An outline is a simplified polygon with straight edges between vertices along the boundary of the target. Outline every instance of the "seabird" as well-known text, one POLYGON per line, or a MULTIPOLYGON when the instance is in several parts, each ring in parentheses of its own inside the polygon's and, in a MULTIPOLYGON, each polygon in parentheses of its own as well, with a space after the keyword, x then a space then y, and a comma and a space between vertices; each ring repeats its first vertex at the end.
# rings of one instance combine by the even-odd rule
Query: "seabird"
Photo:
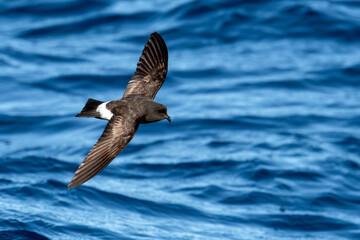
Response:
POLYGON ((99 139, 78 168, 68 187, 70 189, 77 187, 92 178, 104 169, 129 143, 134 136, 140 124, 156 122, 165 119, 171 122, 171 120, 167 113, 167 107, 159 103, 153 101, 158 91, 164 82, 167 74, 168 62, 168 54, 167 47, 163 39, 158 33, 154 32, 150 37, 144 48, 137 64, 136 72, 130 80, 121 99, 105 102, 89 99, 82 110, 76 117, 93 117, 109 121, 104 131, 99 139))

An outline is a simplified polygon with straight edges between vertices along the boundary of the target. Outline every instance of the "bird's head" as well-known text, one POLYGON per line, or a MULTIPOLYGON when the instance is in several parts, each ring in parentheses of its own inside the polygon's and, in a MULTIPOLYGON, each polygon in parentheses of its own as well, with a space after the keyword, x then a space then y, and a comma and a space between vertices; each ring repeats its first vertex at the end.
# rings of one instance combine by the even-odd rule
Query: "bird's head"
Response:
POLYGON ((145 118, 145 123, 147 123, 159 121, 166 119, 170 122, 171 122, 171 118, 170 117, 167 113, 167 107, 159 103, 153 102, 152 102, 150 107, 148 113, 145 118))

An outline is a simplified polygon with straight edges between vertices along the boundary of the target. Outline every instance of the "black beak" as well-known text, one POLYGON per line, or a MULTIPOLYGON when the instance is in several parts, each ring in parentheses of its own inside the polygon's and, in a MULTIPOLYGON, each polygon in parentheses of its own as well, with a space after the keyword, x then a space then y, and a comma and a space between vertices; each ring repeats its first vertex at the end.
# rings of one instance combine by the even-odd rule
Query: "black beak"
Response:
POLYGON ((171 119, 170 116, 166 115, 165 117, 169 122, 170 123, 171 123, 171 119))

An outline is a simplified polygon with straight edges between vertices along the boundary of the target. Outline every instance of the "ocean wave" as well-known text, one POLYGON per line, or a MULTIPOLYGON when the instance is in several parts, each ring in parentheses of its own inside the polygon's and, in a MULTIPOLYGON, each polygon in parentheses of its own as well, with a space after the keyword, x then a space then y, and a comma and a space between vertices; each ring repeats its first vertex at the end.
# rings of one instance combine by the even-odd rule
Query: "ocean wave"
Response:
POLYGON ((360 71, 358 43, 360 6, 357 2, 339 1, 219 1, 118 1, 42 0, 37 2, 7 1, 0 4, 0 131, 0 239, 270 239, 359 239, 359 232, 360 141, 359 80, 360 71), (167 79, 154 100, 167 106, 173 123, 162 122, 142 125, 129 145, 111 164, 92 180, 77 188, 68 191, 67 185, 79 165, 105 128, 106 120, 75 118, 89 98, 105 101, 120 98, 135 69, 142 49, 149 35, 155 31, 162 35, 169 49, 169 70, 167 79))

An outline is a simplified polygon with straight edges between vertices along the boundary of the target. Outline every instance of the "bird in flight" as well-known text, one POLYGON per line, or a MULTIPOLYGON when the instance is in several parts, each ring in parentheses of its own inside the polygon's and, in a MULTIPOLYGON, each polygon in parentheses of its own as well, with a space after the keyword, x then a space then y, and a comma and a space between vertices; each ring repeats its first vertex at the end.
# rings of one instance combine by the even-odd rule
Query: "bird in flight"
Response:
POLYGON ((168 62, 168 54, 167 47, 163 39, 157 32, 152 33, 141 54, 135 73, 130 80, 121 99, 105 102, 89 99, 82 110, 76 117, 92 117, 109 120, 104 131, 99 139, 78 168, 68 187, 70 189, 77 187, 92 178, 104 169, 129 143, 134 136, 140 124, 156 122, 165 119, 171 122, 171 120, 167 113, 167 107, 161 104, 153 101, 158 91, 164 82, 167 74, 168 62))

